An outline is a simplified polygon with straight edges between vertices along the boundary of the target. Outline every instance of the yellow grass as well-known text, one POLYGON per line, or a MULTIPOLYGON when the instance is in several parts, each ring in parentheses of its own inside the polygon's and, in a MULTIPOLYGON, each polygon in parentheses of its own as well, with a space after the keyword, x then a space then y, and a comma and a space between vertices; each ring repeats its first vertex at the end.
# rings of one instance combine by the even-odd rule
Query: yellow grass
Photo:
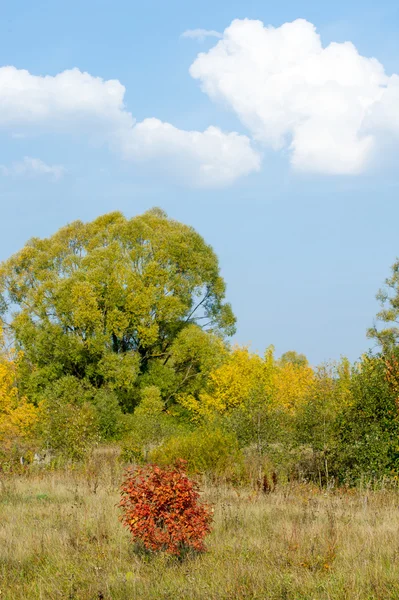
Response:
POLYGON ((323 492, 309 485, 286 486, 269 495, 204 484, 204 498, 215 505, 214 530, 208 540, 208 553, 180 562, 163 555, 151 557, 135 553, 127 533, 118 522, 118 488, 121 472, 114 453, 109 451, 97 454, 90 464, 78 470, 38 471, 22 476, 2 477, 0 489, 0 600, 71 599, 85 600, 170 599, 210 600, 215 599, 290 599, 294 600, 315 599, 399 599, 399 492, 394 490, 360 490, 342 493, 335 491, 323 492))

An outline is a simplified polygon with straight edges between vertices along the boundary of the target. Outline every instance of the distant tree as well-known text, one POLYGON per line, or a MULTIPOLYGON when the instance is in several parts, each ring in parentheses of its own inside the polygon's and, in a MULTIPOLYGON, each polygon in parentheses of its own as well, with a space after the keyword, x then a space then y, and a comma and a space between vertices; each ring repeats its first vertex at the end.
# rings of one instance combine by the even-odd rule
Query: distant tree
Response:
POLYGON ((305 355, 298 353, 295 351, 288 351, 283 353, 279 360, 281 365, 292 364, 301 367, 308 366, 308 361, 305 355))
POLYGON ((75 222, 64 227, 48 239, 32 238, 24 248, 0 266, 1 307, 4 313, 14 311, 9 327, 19 349, 24 351, 26 382, 32 396, 52 382, 68 375, 86 381, 97 388, 105 386, 114 391, 127 408, 132 408, 138 396, 134 391, 141 377, 146 376, 145 386, 152 385, 161 370, 170 378, 170 384, 165 396, 171 395, 193 381, 194 375, 201 373, 203 356, 197 346, 204 347, 203 332, 219 346, 217 341, 235 332, 235 319, 230 306, 225 301, 225 284, 219 273, 218 259, 212 249, 194 229, 171 219, 160 209, 153 209, 140 216, 128 219, 118 212, 107 214, 89 223, 75 222), (187 347, 187 340, 190 336, 198 342, 191 344, 193 355, 187 347))
POLYGON ((376 321, 387 325, 379 329, 376 322, 368 331, 368 337, 375 339, 381 347, 387 350, 399 344, 399 259, 392 266, 392 275, 385 280, 385 285, 378 293, 376 297, 379 301, 381 305, 381 309, 377 314, 376 321))

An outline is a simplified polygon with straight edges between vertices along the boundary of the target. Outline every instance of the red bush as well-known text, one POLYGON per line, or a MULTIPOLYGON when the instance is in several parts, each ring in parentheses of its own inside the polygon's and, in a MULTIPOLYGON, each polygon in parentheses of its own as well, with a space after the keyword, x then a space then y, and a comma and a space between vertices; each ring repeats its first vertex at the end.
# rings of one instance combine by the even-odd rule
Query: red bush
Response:
POLYGON ((156 551, 163 550, 171 554, 180 556, 185 550, 192 549, 200 552, 205 551, 204 538, 210 531, 210 526, 212 519, 212 511, 208 505, 199 503, 199 488, 197 482, 188 478, 185 472, 185 461, 181 461, 173 468, 163 468, 153 465, 142 467, 133 467, 128 469, 121 490, 122 498, 118 506, 123 510, 122 522, 130 531, 135 542, 142 542, 147 550, 156 551))

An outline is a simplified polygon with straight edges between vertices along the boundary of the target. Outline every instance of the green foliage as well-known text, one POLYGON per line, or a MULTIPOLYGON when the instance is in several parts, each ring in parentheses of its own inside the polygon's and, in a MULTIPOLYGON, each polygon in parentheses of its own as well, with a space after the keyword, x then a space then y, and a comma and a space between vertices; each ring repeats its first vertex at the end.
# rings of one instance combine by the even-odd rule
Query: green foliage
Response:
POLYGON ((235 407, 225 414, 222 420, 224 427, 229 431, 233 431, 241 447, 255 445, 258 455, 266 454, 271 445, 281 441, 289 422, 289 416, 279 407, 272 402, 272 398, 265 394, 264 386, 260 385, 257 387, 253 387, 249 392, 244 402, 240 405, 235 407))
POLYGON ((306 402, 298 410, 295 421, 296 443, 310 446, 314 453, 322 452, 330 447, 334 433, 334 424, 337 414, 337 408, 334 401, 335 383, 333 376, 327 367, 323 366, 317 370, 315 384, 306 402))
POLYGON ((141 389, 150 386, 156 386, 159 390, 166 406, 173 404, 182 394, 198 396, 207 384, 210 373, 225 360, 228 355, 228 348, 221 337, 211 332, 206 332, 193 323, 183 329, 176 337, 172 344, 167 359, 155 359, 150 363, 146 372, 142 374, 139 382, 141 389))
POLYGON ((376 324, 368 330, 368 337, 376 339, 384 350, 388 350, 396 347, 399 343, 399 329, 398 325, 399 319, 399 259, 391 267, 392 274, 385 281, 385 287, 379 290, 377 297, 381 305, 381 309, 377 314, 377 320, 386 326, 379 330, 376 324))
POLYGON ((170 360, 165 365, 165 361, 160 359, 156 359, 151 361, 147 369, 140 378, 139 385, 136 393, 138 394, 137 401, 138 403, 141 399, 143 390, 149 387, 156 387, 163 399, 166 399, 173 395, 178 386, 178 376, 170 360))
POLYGON ((43 441, 46 446, 71 458, 81 458, 91 446, 99 441, 118 438, 123 430, 123 416, 116 395, 112 390, 104 388, 98 390, 92 386, 85 380, 80 380, 72 376, 65 376, 48 386, 42 393, 40 405, 42 418, 39 427, 43 441))
POLYGON ((123 432, 124 428, 124 416, 119 405, 118 398, 114 391, 106 388, 101 388, 100 390, 96 390, 92 402, 95 409, 99 433, 102 440, 112 440, 119 439, 123 432))
POLYGON ((161 444, 163 441, 181 433, 181 427, 177 421, 170 415, 165 412, 165 405, 161 397, 160 390, 155 386, 150 386, 143 389, 141 395, 141 400, 134 412, 133 416, 130 420, 128 430, 122 444, 122 460, 126 462, 142 462, 146 460, 150 451, 161 444))
POLYGON ((175 369, 179 374, 179 387, 175 393, 183 390, 187 393, 196 394, 203 390, 207 383, 208 378, 212 371, 218 368, 228 357, 228 349, 220 336, 210 333, 205 332, 195 325, 191 325, 183 330, 176 339, 173 344, 171 350, 171 359, 175 369))
MULTIPOLYGON (((203 373, 201 361, 206 362, 206 337, 201 338, 198 332, 202 329, 224 335, 233 334, 235 321, 230 305, 224 302, 225 284, 219 274, 218 261, 212 249, 194 229, 170 219, 160 209, 155 209, 130 220, 117 212, 104 215, 89 223, 75 222, 61 229, 49 239, 32 239, 22 250, 0 266, 0 289, 3 303, 17 308, 12 320, 11 329, 19 347, 24 351, 25 367, 23 384, 30 395, 38 395, 49 383, 67 375, 86 380, 98 389, 104 386, 114 390, 125 409, 132 410, 139 397, 140 377, 161 367, 150 367, 155 360, 172 370, 170 382, 159 387, 170 397, 189 384, 192 388, 196 376, 203 373), (194 326, 189 333, 183 332, 189 325, 194 326)), ((144 385, 159 384, 159 381, 146 381, 144 385)))
POLYGON ((151 417, 157 417, 161 415, 164 410, 165 406, 163 400, 162 402, 161 395, 159 389, 155 386, 150 386, 143 389, 141 395, 141 402, 137 407, 135 411, 135 416, 144 418, 151 417))
POLYGON ((189 472, 194 473, 198 472, 216 476, 235 475, 242 469, 243 458, 240 452, 237 440, 234 434, 224 431, 219 428, 200 427, 191 432, 170 439, 150 453, 149 457, 150 461, 162 465, 173 465, 177 460, 182 459, 186 461, 189 472))
POLYGON ((79 406, 69 403, 60 402, 50 404, 45 403, 43 407, 43 419, 41 425, 42 435, 45 445, 55 451, 60 455, 71 460, 81 460, 85 458, 87 454, 99 440, 99 435, 97 417, 94 407, 90 403, 85 403, 79 406))
POLYGON ((302 367, 306 366, 309 364, 307 359, 305 355, 298 353, 295 351, 288 351, 283 353, 279 360, 281 365, 285 365, 289 363, 297 366, 302 367))
POLYGON ((85 404, 91 403, 95 391, 91 385, 88 382, 69 375, 61 378, 47 387, 43 393, 42 399, 50 406, 59 403, 64 405, 69 404, 77 406, 82 406, 85 404))
POLYGON ((299 406, 293 420, 293 443, 298 458, 297 471, 307 478, 327 483, 334 474, 333 457, 337 450, 337 421, 345 410, 350 406, 352 401, 351 380, 351 369, 348 360, 343 358, 340 363, 324 364, 316 369, 314 383, 310 389, 305 402, 299 406))
POLYGON ((399 424, 397 402, 396 398, 387 379, 386 357, 369 355, 364 357, 353 377, 352 386, 353 402, 341 415, 338 423, 336 457, 337 473, 340 479, 354 482, 362 478, 379 478, 385 475, 397 474, 399 465, 399 424))
POLYGON ((92 402, 93 391, 89 385, 71 376, 65 376, 47 388, 44 394, 44 398, 40 404, 41 416, 39 428, 43 445, 68 459, 75 460, 82 460, 91 449, 100 439, 100 431, 98 414, 92 402))

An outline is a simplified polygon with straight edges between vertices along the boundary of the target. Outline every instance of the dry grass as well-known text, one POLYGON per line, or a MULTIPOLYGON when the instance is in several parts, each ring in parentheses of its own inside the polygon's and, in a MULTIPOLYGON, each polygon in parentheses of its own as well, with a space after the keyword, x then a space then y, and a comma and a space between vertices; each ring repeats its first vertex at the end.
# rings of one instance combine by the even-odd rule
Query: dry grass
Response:
POLYGON ((100 599, 183 599, 198 600, 227 599, 318 599, 399 599, 399 492, 394 490, 335 492, 324 493, 310 486, 285 487, 272 494, 266 495, 223 487, 204 486, 204 496, 216 506, 214 530, 208 541, 209 553, 179 562, 166 556, 143 556, 135 553, 127 534, 118 521, 118 487, 121 473, 113 452, 99 454, 83 471, 44 471, 3 479, 0 490, 0 600, 71 599, 91 600, 100 599))

